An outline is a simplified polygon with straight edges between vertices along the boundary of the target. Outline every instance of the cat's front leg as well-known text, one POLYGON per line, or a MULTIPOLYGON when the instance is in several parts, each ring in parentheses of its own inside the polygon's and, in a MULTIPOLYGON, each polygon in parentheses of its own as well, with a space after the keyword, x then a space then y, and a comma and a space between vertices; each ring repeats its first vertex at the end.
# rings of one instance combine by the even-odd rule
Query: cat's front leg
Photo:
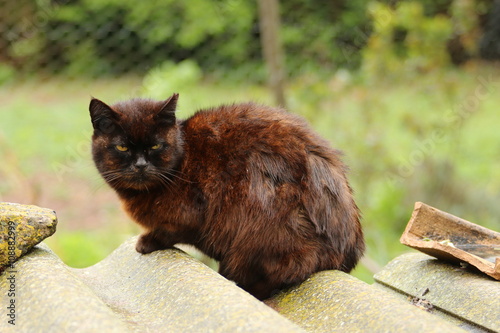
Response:
POLYGON ((138 240, 136 246, 136 251, 143 254, 147 254, 155 251, 170 248, 175 244, 168 239, 168 235, 164 232, 159 230, 152 230, 141 235, 138 240))

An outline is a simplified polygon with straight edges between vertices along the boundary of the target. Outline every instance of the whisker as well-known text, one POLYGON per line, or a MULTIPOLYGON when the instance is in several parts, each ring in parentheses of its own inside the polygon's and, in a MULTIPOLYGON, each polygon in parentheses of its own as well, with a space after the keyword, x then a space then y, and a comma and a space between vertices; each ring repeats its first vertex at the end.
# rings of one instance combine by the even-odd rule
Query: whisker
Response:
POLYGON ((169 176, 171 176, 188 183, 195 183, 193 182, 188 180, 176 174, 180 174, 182 175, 184 174, 180 171, 172 169, 160 169, 161 172, 169 176))
MULTIPOLYGON (((174 169, 160 168, 154 168, 147 173, 151 180, 155 180, 159 186, 170 191, 177 191, 180 189, 176 185, 177 180, 187 183, 195 183, 195 182, 188 180, 182 172, 174 169)), ((117 187, 131 189, 136 188, 133 182, 128 181, 134 178, 135 172, 127 168, 121 168, 123 169, 107 170, 99 173, 104 181, 114 187, 117 187)), ((150 181, 145 181, 142 185, 144 191, 148 193, 152 190, 150 181)))
POLYGON ((168 177, 161 173, 155 173, 154 175, 155 177, 164 188, 171 190, 174 188, 173 183, 174 183, 172 179, 168 178, 168 177))

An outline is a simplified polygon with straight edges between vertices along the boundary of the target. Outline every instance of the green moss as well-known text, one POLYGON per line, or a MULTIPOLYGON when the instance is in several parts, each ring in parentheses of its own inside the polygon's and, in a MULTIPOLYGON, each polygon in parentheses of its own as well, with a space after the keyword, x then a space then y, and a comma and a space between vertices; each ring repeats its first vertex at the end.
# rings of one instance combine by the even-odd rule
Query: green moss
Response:
POLYGON ((349 275, 339 271, 326 271, 317 273, 300 285, 278 294, 269 303, 282 315, 308 331, 319 332, 342 332, 351 331, 392 332, 461 332, 461 330, 389 294, 375 288, 349 275))
POLYGON ((9 203, 0 203, 0 267, 8 265, 12 263, 44 239, 50 236, 55 232, 57 223, 57 218, 54 211, 48 209, 30 205, 24 205, 9 203))

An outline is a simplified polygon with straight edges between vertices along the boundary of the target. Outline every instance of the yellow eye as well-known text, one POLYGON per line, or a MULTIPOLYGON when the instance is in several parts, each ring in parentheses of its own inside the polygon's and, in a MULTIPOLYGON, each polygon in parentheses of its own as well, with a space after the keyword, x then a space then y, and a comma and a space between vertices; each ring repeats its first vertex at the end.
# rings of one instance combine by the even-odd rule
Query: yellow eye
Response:
POLYGON ((157 144, 152 146, 151 145, 150 149, 155 150, 159 149, 163 146, 161 144, 157 144))
POLYGON ((117 145, 115 146, 118 151, 124 152, 128 151, 128 147, 120 145, 117 145))

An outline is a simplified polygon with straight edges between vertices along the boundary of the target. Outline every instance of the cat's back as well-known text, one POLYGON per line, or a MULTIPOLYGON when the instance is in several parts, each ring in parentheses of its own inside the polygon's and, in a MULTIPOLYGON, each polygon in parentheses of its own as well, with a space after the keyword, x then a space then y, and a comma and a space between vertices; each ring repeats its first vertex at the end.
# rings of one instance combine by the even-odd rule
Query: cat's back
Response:
POLYGON ((200 111, 184 122, 183 129, 185 157, 181 171, 207 190, 217 193, 224 190, 227 195, 232 191, 240 196, 256 196, 265 207, 270 199, 263 199, 267 187, 293 186, 300 192, 302 184, 309 182, 308 188, 319 188, 325 179, 344 179, 344 169, 340 151, 331 148, 328 142, 315 133, 304 119, 282 109, 251 103, 224 105, 224 106, 200 111))
POLYGON ((239 150, 259 148, 264 150, 279 146, 286 143, 289 149, 293 147, 293 143, 320 145, 328 145, 325 141, 315 134, 305 120, 298 116, 281 109, 253 103, 243 103, 239 104, 225 105, 214 108, 199 111, 190 118, 185 121, 184 130, 187 140, 194 144, 209 145, 213 147, 221 144, 226 150, 232 147, 239 150))

